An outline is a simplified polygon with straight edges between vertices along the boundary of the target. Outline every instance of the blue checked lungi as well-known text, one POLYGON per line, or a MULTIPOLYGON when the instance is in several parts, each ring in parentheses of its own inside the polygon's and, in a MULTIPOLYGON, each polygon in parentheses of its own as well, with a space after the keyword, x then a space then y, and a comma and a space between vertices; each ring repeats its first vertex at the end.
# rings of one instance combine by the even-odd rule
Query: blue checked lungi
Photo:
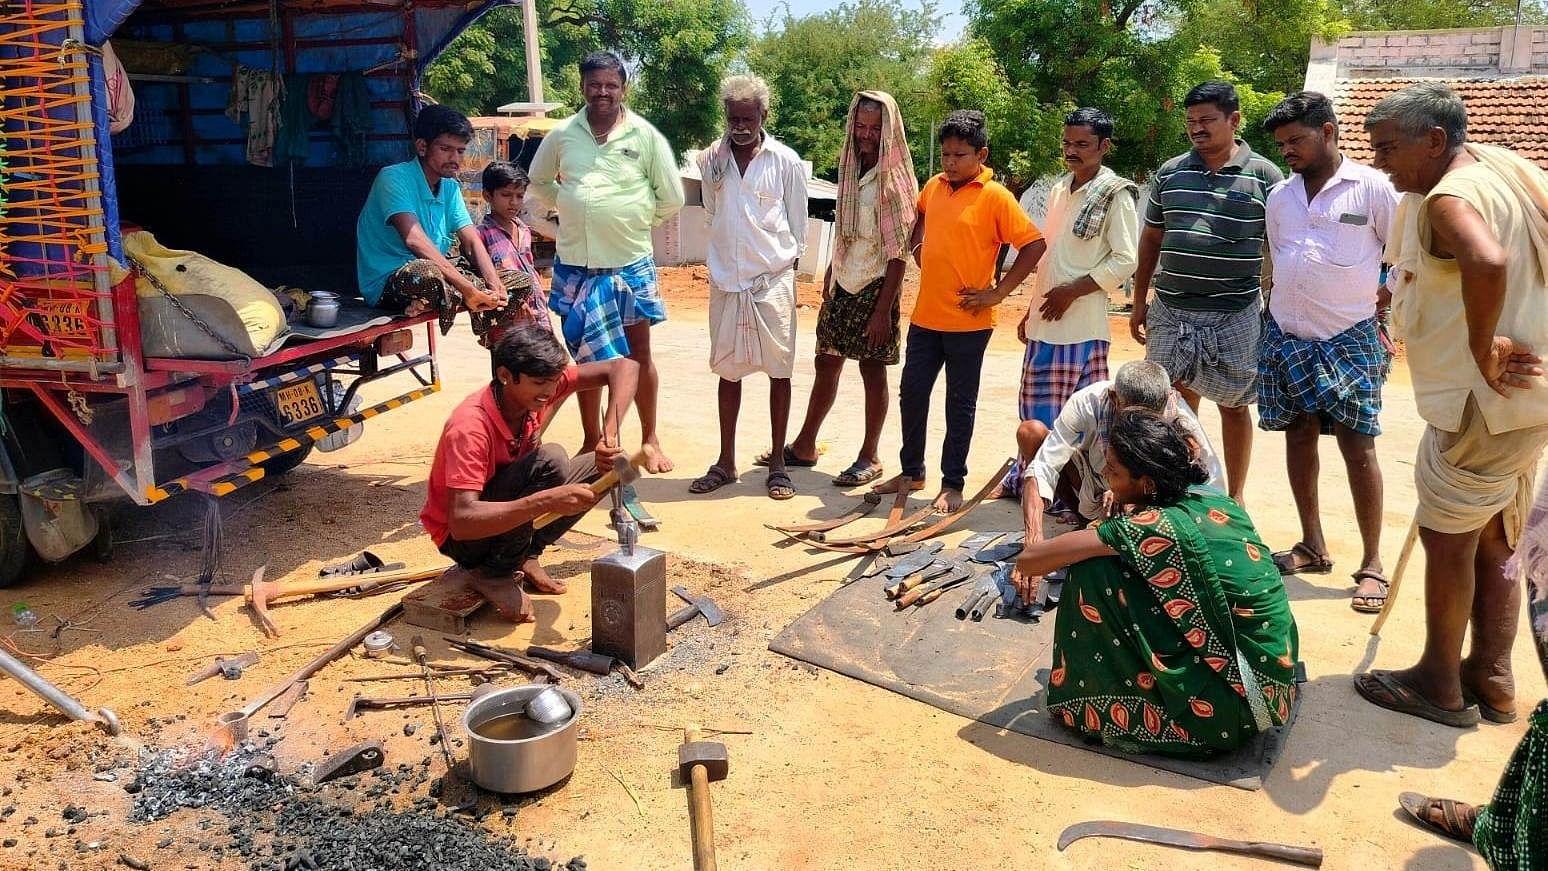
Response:
MULTIPOLYGON (((1066 401, 1078 390, 1092 383, 1109 379, 1108 354, 1110 343, 1106 340, 1092 340, 1073 344, 1057 344, 1033 341, 1027 343, 1019 397, 1019 416, 1022 421, 1037 420, 1051 429, 1066 401)), ((1009 471, 1001 483, 1006 492, 1019 493, 1024 465, 1018 461, 1009 471)))
POLYGON ((1335 423, 1362 434, 1376 436, 1380 434, 1381 389, 1391 361, 1382 342, 1376 317, 1369 318, 1325 341, 1305 340, 1284 333, 1271 317, 1266 319, 1258 389, 1259 427, 1269 431, 1285 431, 1301 414, 1318 414, 1322 434, 1333 434, 1335 423))
POLYGON ((570 266, 554 261, 549 306, 559 317, 563 336, 571 354, 577 363, 601 361, 627 356, 630 350, 623 328, 644 322, 654 325, 666 320, 666 309, 660 294, 653 257, 648 256, 618 269, 589 269, 570 266))

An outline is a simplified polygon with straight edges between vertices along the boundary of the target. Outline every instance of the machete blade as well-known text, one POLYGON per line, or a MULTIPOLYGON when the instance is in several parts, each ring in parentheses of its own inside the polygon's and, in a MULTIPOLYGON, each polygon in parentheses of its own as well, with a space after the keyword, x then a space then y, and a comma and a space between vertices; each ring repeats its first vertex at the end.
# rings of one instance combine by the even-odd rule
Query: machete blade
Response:
POLYGON ((1194 850, 1214 850, 1279 860, 1311 867, 1321 867, 1323 855, 1321 848, 1235 840, 1180 830, 1127 822, 1100 820, 1074 824, 1063 830, 1057 842, 1057 849, 1062 852, 1071 844, 1083 838, 1106 837, 1194 850))

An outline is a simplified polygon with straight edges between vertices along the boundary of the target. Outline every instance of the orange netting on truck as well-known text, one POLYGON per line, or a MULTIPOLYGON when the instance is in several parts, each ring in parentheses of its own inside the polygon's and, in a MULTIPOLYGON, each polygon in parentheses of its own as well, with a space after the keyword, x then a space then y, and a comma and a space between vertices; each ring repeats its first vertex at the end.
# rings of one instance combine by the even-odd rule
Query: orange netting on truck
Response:
POLYGON ((110 294, 104 272, 107 243, 104 233, 88 57, 97 50, 83 44, 83 8, 79 2, 44 2, 40 0, 8 0, 0 4, 0 350, 14 366, 19 358, 102 360, 114 358, 110 294))

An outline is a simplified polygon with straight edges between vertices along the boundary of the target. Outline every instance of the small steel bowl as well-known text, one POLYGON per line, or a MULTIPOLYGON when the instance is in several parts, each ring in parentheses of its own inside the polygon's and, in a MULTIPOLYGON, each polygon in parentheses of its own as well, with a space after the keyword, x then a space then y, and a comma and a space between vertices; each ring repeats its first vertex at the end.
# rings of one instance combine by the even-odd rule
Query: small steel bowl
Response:
POLYGON ((533 696, 526 704, 525 713, 530 720, 546 725, 551 725, 565 721, 571 717, 573 710, 563 695, 556 689, 550 686, 533 696))

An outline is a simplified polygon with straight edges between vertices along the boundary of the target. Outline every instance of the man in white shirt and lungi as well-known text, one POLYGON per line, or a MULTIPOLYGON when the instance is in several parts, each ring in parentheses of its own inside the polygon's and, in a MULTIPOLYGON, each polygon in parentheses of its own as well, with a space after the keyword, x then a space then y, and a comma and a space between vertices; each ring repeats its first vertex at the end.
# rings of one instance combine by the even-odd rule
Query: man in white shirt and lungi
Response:
POLYGON ((1359 612, 1380 612, 1388 588, 1379 553, 1383 508, 1383 484, 1374 441, 1380 433, 1381 390, 1391 361, 1381 323, 1391 299, 1381 288, 1381 260, 1398 194, 1384 174, 1347 158, 1338 148, 1338 128, 1331 100, 1318 92, 1301 92, 1282 100, 1263 122, 1294 175, 1270 190, 1266 207, 1266 276, 1271 289, 1259 370, 1259 427, 1286 433, 1287 470, 1303 533, 1294 547, 1274 554, 1281 574, 1328 574, 1333 566, 1320 520, 1318 498, 1319 436, 1334 434, 1346 467, 1364 552, 1353 576, 1357 586, 1350 605, 1359 612))
POLYGON ((709 310, 711 370, 719 376, 718 399, 721 453, 715 464, 689 486, 693 494, 709 493, 736 480, 735 433, 741 398, 741 379, 760 371, 770 378, 771 449, 766 482, 768 496, 779 501, 795 495, 784 459, 796 338, 795 269, 804 245, 807 204, 806 168, 795 152, 763 131, 769 104, 769 87, 757 76, 739 75, 725 78, 720 89, 727 120, 727 134, 699 155, 704 205, 712 225, 707 261, 711 284, 709 310))

